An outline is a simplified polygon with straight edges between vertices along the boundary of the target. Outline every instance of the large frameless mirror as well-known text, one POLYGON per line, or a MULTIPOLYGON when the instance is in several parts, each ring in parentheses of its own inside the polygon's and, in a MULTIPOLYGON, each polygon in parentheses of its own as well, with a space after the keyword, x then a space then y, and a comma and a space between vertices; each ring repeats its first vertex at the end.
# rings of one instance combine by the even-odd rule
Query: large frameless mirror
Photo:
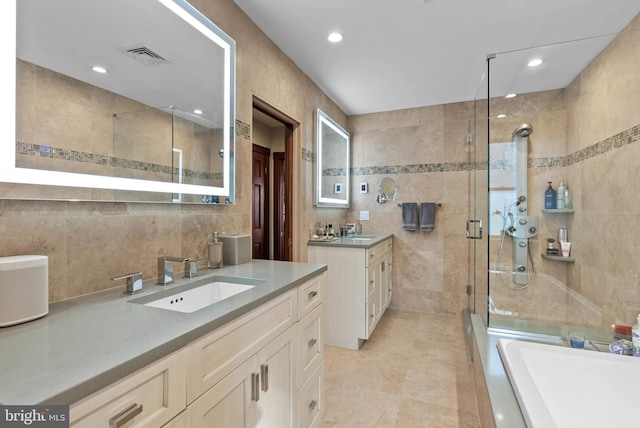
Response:
POLYGON ((316 176, 317 188, 316 207, 330 207, 349 208, 350 176, 349 172, 350 156, 350 134, 318 108, 317 113, 316 139, 317 165, 316 176))
POLYGON ((3 137, 0 141, 0 181, 6 182, 0 197, 9 198, 108 200, 157 202, 234 203, 235 125, 235 42, 187 2, 182 0, 105 0, 88 2, 84 0, 21 0, 3 3, 2 25, 6 30, 1 46, 3 62, 12 73, 2 81, 2 94, 15 94, 15 111, 3 107, 3 137))

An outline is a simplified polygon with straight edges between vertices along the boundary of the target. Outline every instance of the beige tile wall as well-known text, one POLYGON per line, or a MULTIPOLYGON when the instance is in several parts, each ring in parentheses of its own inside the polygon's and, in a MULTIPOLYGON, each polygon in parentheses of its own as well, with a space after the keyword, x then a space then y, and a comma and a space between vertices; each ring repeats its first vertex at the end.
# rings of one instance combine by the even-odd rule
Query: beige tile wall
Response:
MULTIPOLYGON (((169 204, 157 204, 0 200, 0 256, 23 254, 44 254, 50 257, 50 302, 113 287, 109 277, 138 270, 147 278, 156 276, 156 258, 161 255, 205 256, 208 237, 214 229, 234 233, 250 233, 251 197, 251 139, 239 137, 236 142, 237 170, 236 176, 237 202, 236 206, 176 206, 169 204)), ((295 132, 294 175, 301 178, 294 181, 294 228, 306 232, 295 234, 294 255, 296 260, 306 260, 306 243, 308 226, 316 220, 315 210, 312 206, 312 163, 301 158, 302 149, 314 150, 313 135, 314 111, 319 107, 340 124, 346 126, 346 115, 276 47, 231 0, 198 0, 191 3, 237 41, 236 87, 236 118, 245 124, 252 123, 252 104, 254 96, 264 100, 300 123, 295 132)), ((4 196, 17 197, 34 196, 31 186, 7 186, 2 183, 4 196)), ((78 195, 73 189, 51 189, 51 194, 78 195)), ((80 193, 87 198, 99 192, 87 190, 80 193)))

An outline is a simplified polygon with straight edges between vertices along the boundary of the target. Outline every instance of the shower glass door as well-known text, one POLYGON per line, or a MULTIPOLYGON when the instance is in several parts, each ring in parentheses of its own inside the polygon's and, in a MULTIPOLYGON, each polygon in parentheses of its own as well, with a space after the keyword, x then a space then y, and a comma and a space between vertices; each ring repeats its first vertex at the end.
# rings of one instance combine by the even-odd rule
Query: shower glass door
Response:
POLYGON ((469 199, 469 206, 467 224, 468 260, 468 281, 470 294, 469 305, 469 312, 482 315, 484 322, 488 325, 487 297, 489 296, 487 264, 488 264, 488 237, 486 229, 488 216, 487 204, 488 198, 488 150, 489 134, 488 123, 489 101, 489 62, 487 61, 480 80, 474 101, 474 116, 467 139, 468 143, 469 199))
MULTIPOLYGON (((473 312, 485 316, 489 327, 560 336, 577 327, 587 332, 588 337, 605 342, 611 337, 609 325, 616 320, 605 311, 613 312, 607 299, 585 287, 581 271, 585 269, 580 244, 584 236, 578 226, 586 214, 579 202, 583 166, 600 160, 572 156, 570 143, 577 146, 575 129, 570 126, 581 106, 580 94, 569 78, 566 88, 547 88, 545 80, 533 73, 554 73, 557 68, 531 70, 526 63, 532 58, 540 56, 558 61, 564 60, 585 41, 576 41, 493 55, 487 59, 483 76, 475 101, 475 124, 470 162, 469 205, 470 218, 483 220, 483 237, 479 240, 469 240, 470 263, 469 276, 474 285, 473 312), (550 181, 556 189, 562 179, 572 190, 575 203, 572 210, 545 210, 545 191, 550 181), (558 231, 565 227, 576 249, 571 258, 551 257, 547 250, 550 245, 558 249, 558 231), (534 223, 536 233, 522 238, 515 230, 525 221, 527 232, 534 223), (522 133, 524 123, 530 125, 529 132, 522 133), (522 187, 523 173, 526 184, 522 187)), ((574 66, 566 60, 563 67, 574 66)))

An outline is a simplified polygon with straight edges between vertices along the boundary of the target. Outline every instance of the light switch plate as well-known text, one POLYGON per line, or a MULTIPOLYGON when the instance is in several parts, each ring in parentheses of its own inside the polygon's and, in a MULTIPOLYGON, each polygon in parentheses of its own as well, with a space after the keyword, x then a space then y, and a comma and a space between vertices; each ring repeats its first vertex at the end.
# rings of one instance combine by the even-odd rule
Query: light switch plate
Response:
POLYGON ((360 211, 360 219, 361 221, 365 220, 369 220, 369 211, 360 211))

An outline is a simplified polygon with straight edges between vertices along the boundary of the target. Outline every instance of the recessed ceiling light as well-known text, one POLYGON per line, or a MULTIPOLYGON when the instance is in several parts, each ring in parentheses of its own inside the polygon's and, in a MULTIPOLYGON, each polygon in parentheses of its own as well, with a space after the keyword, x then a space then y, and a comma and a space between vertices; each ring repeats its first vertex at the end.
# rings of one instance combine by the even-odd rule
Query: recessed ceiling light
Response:
POLYGON ((543 61, 540 59, 534 59, 530 61, 529 60, 528 66, 531 67, 535 67, 541 65, 543 61))
POLYGON ((508 94, 504 97, 507 98, 512 98, 516 97, 516 94, 514 93, 510 93, 512 94, 508 94))
POLYGON ((193 112, 194 113, 198 115, 204 114, 203 113, 203 111, 199 109, 194 109, 193 112))
POLYGON ((499 119, 507 117, 506 116, 506 114, 501 114, 497 115, 498 120, 499 119))
POLYGON ((336 32, 332 32, 334 33, 330 33, 327 38, 330 42, 335 43, 337 43, 343 40, 344 37, 343 34, 336 32))
POLYGON ((93 66, 92 69, 94 71, 102 74, 107 73, 107 69, 101 66, 93 66))

